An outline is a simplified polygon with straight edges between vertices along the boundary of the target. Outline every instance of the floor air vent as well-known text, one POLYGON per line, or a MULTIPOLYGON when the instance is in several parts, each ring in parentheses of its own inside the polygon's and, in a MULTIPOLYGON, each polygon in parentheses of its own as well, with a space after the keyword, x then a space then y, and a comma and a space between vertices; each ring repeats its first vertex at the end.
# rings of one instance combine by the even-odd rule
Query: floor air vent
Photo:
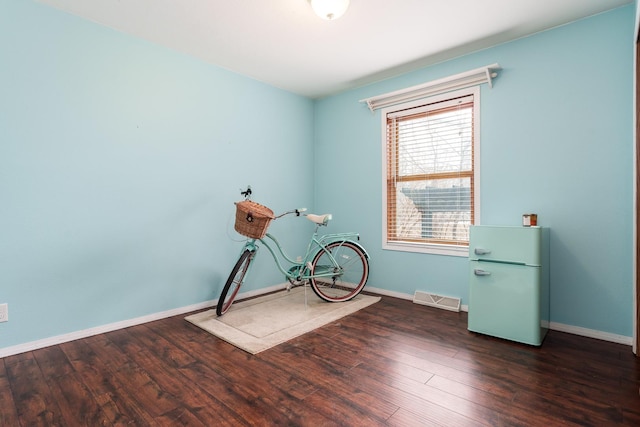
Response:
POLYGON ((416 291, 414 297, 413 302, 417 304, 425 305, 439 308, 452 311, 459 312, 460 310, 460 299, 458 298, 449 297, 433 294, 428 293, 420 291, 416 291))

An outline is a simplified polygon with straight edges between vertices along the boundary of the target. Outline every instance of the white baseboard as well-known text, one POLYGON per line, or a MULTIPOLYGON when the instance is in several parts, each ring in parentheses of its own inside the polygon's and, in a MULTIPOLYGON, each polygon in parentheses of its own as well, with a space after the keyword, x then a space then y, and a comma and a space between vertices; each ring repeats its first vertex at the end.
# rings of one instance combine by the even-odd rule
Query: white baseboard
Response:
MULTIPOLYGON (((633 342, 633 337, 626 336, 595 330, 553 322, 550 322, 548 326, 550 330, 554 330, 591 338, 627 345, 632 346, 633 342)), ((413 300, 413 295, 410 294, 400 293, 383 289, 371 287, 366 287, 365 289, 370 292, 406 300, 413 300)), ((461 305, 461 311, 468 312, 468 305, 461 305)))
POLYGON ((632 346, 633 342, 633 337, 621 335, 595 330, 554 322, 550 322, 549 329, 581 336, 617 343, 632 346))
MULTIPOLYGON (((365 289, 366 291, 381 295, 384 295, 400 299, 408 300, 413 302, 414 296, 413 294, 408 294, 391 291, 379 288, 371 287, 367 286, 365 289)), ((468 305, 460 305, 460 311, 468 312, 468 305)))
POLYGON ((183 307, 126 320, 65 334, 60 335, 0 349, 0 358, 55 345, 121 329, 145 323, 210 307, 215 305, 216 301, 214 300, 183 307))
MULTIPOLYGON (((35 350, 96 335, 113 331, 170 317, 212 307, 217 304, 217 299, 165 311, 91 328, 74 332, 51 337, 4 348, 0 348, 0 358, 35 350)), ((241 299, 256 296, 261 294, 275 291, 283 288, 286 284, 281 284, 270 287, 238 294, 237 299, 241 299)))
MULTIPOLYGON (((47 338, 0 349, 0 358, 35 350, 67 342, 150 322, 215 306, 218 300, 211 300, 204 302, 139 317, 70 333, 47 338)), ((625 336, 574 326, 554 322, 550 322, 549 329, 626 345, 632 346, 633 342, 632 337, 625 336)), ((366 291, 381 295, 412 301, 413 295, 372 287, 365 287, 366 291)), ((269 287, 237 294, 238 300, 276 291, 284 288, 287 285, 283 283, 269 287)), ((468 305, 461 305, 461 311, 468 311, 468 305)))

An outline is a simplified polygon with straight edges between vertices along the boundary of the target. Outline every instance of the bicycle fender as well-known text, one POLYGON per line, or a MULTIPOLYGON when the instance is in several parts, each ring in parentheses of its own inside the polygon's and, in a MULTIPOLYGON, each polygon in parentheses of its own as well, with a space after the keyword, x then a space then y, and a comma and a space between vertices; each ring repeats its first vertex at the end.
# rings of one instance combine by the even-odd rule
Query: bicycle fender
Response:
POLYGON ((345 240, 345 241, 350 243, 359 248, 364 253, 366 258, 369 259, 370 259, 370 257, 366 249, 359 243, 355 241, 351 240, 345 240))
MULTIPOLYGON (((327 245, 333 243, 339 242, 340 243, 348 243, 359 248, 365 255, 365 256, 369 261, 370 257, 367 251, 360 243, 355 241, 348 238, 339 238, 337 239, 332 239, 323 244, 327 245)), ((323 250, 321 249, 320 249, 316 252, 320 252, 323 250)))

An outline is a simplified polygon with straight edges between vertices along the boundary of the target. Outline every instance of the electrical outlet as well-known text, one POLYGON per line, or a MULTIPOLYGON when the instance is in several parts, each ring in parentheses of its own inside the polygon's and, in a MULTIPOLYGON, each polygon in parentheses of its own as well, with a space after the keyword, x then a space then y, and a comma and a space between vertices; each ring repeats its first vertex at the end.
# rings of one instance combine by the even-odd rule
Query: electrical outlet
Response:
POLYGON ((6 303, 2 304, 0 304, 0 322, 7 322, 8 320, 8 304, 6 303))

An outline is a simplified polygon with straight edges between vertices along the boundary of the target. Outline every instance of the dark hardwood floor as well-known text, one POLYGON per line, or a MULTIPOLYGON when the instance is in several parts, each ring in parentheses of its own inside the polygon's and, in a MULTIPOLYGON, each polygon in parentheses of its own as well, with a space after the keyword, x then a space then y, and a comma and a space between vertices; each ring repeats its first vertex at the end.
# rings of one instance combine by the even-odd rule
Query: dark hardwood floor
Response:
POLYGON ((0 426, 212 425, 397 426, 439 425, 448 426, 489 425, 493 426, 618 425, 640 426, 640 361, 631 353, 631 347, 550 331, 542 346, 537 348, 470 333, 466 330, 467 314, 439 310, 384 296, 382 301, 345 318, 255 356, 238 349, 188 323, 179 316, 0 359, 0 426))

